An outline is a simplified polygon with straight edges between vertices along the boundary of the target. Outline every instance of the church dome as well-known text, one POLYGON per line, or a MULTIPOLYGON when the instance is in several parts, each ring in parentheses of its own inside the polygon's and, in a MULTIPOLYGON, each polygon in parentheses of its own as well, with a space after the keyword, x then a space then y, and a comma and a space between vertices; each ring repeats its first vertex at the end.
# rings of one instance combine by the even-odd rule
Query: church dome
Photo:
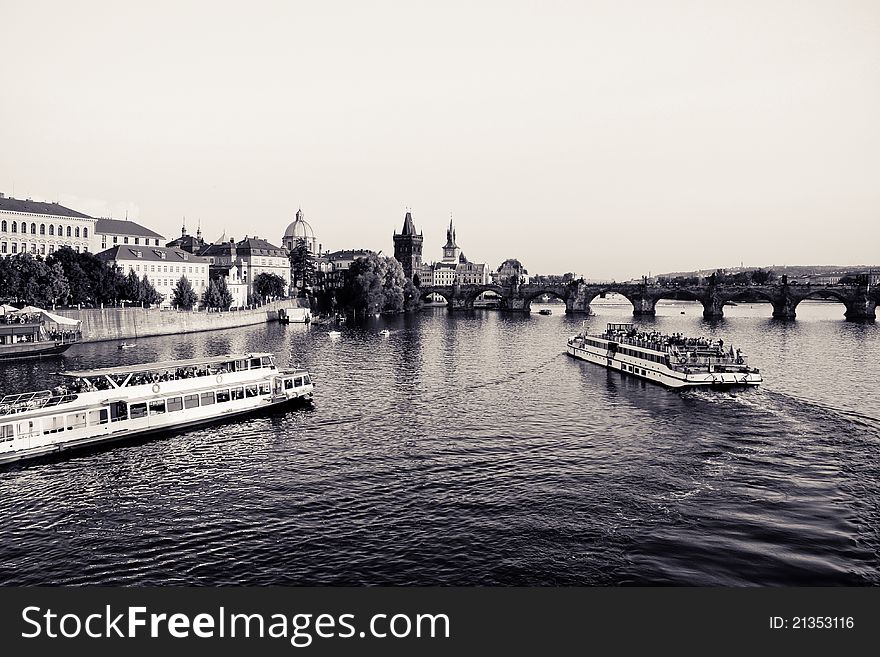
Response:
POLYGON ((287 227, 281 243, 290 251, 294 248, 297 240, 301 239, 305 240, 306 245, 312 253, 316 253, 316 240, 312 227, 304 218, 302 210, 298 209, 294 221, 287 227))

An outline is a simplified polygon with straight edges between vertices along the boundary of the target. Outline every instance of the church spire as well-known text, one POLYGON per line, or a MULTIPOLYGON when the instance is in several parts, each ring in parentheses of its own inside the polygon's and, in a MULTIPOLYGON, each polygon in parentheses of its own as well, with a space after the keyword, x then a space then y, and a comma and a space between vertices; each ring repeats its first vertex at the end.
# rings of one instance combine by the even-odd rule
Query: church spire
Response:
POLYGON ((185 216, 184 214, 182 223, 181 236, 183 237, 187 235, 187 233, 185 221, 185 216))

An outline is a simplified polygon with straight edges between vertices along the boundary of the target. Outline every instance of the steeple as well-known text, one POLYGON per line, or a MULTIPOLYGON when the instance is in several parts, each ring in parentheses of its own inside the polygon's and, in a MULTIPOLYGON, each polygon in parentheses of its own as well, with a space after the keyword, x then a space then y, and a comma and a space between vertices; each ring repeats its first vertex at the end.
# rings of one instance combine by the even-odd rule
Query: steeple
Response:
POLYGON ((405 217, 402 230, 401 235, 415 235, 416 231, 413 218, 410 211, 407 211, 405 217))
POLYGON ((453 224, 452 218, 450 215, 450 220, 449 227, 447 231, 447 242, 444 248, 457 248, 456 242, 455 231, 453 224))
POLYGON ((198 225, 196 235, 197 239, 201 239, 200 218, 198 221, 198 225))
POLYGON ((183 216, 183 220, 182 224, 181 235, 183 237, 187 235, 186 227, 185 222, 185 216, 183 216))

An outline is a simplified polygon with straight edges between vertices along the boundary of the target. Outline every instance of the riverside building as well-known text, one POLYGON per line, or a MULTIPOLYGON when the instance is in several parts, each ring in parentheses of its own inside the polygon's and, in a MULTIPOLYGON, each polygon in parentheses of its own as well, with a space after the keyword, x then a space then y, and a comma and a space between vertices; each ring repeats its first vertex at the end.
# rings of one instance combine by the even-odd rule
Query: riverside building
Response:
POLYGON ((78 252, 91 252, 97 219, 56 203, 13 198, 0 193, 0 257, 7 257, 22 253, 29 253, 35 256, 47 256, 62 247, 69 247, 78 252))
POLYGON ((165 243, 165 239, 161 234, 128 219, 120 220, 108 218, 100 218, 96 220, 94 246, 94 251, 103 251, 118 245, 150 246, 158 247, 165 243))
POLYGON ((164 298, 161 307, 171 307, 172 290, 182 276, 186 276, 196 294, 201 298, 207 288, 209 276, 209 259, 191 254, 180 249, 154 246, 132 245, 119 245, 98 253, 97 257, 113 265, 125 277, 132 271, 141 279, 145 274, 147 279, 164 298))

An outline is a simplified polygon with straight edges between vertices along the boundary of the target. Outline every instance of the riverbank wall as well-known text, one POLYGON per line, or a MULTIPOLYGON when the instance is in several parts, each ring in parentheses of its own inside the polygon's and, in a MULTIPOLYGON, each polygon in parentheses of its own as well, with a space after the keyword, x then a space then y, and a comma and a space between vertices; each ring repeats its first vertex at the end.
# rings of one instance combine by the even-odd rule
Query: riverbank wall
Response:
POLYGON ((55 310, 56 314, 82 321, 83 342, 94 342, 119 340, 226 329, 265 323, 278 320, 278 310, 300 308, 296 299, 285 299, 272 302, 254 309, 221 312, 164 310, 137 307, 70 310, 55 310))

